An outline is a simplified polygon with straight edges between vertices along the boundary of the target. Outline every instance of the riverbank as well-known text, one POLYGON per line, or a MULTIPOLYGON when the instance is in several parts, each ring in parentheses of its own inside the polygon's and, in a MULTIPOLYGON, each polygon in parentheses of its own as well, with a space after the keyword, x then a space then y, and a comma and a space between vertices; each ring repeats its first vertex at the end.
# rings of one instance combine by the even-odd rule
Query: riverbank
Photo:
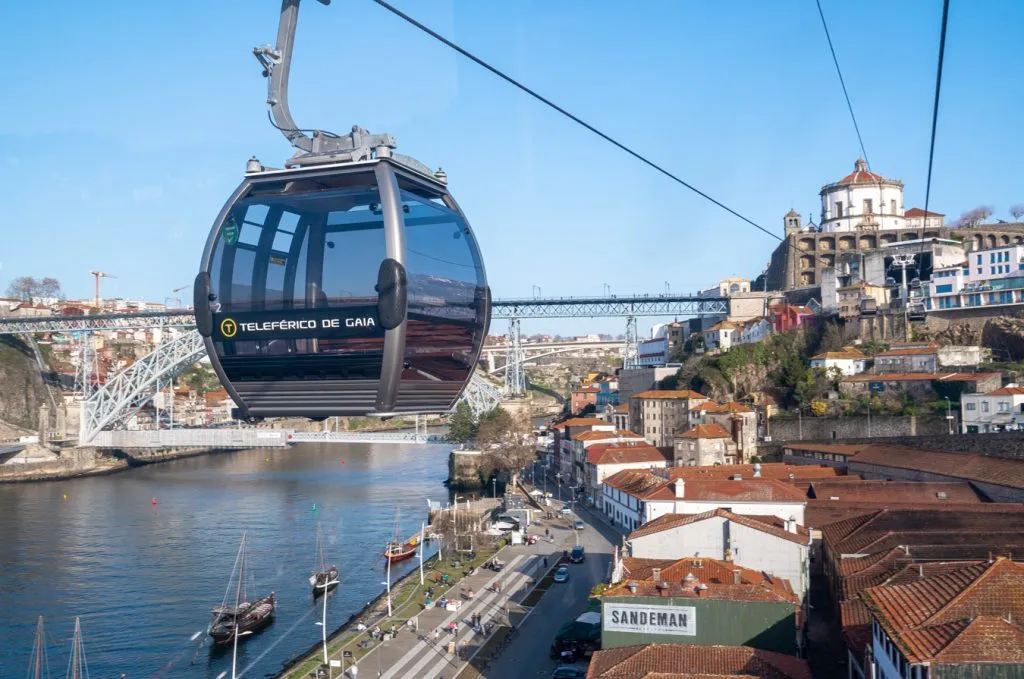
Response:
POLYGON ((90 447, 78 448, 61 449, 60 454, 41 449, 26 452, 25 462, 18 461, 17 456, 0 465, 0 483, 34 483, 67 480, 78 478, 113 474, 133 468, 204 455, 233 452, 238 449, 215 448, 131 449, 116 449, 102 452, 90 447))

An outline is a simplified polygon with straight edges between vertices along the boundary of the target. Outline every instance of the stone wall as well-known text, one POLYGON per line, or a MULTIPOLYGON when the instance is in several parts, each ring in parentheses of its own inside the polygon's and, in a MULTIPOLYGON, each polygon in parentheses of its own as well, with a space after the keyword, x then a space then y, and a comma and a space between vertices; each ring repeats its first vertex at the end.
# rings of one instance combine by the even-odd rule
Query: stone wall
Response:
POLYGON ((773 443, 782 443, 802 440, 807 441, 846 440, 868 436, 870 440, 887 437, 916 437, 932 435, 945 435, 948 431, 948 424, 944 417, 930 416, 919 416, 873 415, 869 417, 864 414, 838 417, 775 417, 770 419, 768 429, 773 443))
POLYGON ((910 446, 918 448, 952 453, 975 454, 983 454, 999 457, 1024 459, 1024 432, 1003 432, 988 434, 928 434, 920 436, 902 436, 867 438, 850 438, 834 442, 849 443, 866 443, 910 446))
POLYGON ((0 341, 0 419, 14 425, 35 431, 38 424, 40 408, 47 400, 46 389, 30 348, 12 336, 1 336, 0 341))

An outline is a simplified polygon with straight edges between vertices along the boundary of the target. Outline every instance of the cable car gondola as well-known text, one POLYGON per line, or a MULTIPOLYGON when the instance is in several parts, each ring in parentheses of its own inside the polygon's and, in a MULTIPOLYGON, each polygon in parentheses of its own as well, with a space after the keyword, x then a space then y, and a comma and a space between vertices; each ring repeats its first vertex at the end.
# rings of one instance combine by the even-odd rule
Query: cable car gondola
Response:
POLYGON ((218 215, 204 250, 194 292, 197 326, 217 375, 239 408, 238 417, 249 420, 273 416, 323 417, 445 412, 454 405, 474 371, 490 321, 490 295, 481 255, 470 226, 448 190, 446 177, 413 159, 393 152, 396 144, 390 135, 372 135, 357 127, 343 137, 315 130, 310 137, 296 128, 287 106, 287 77, 299 0, 283 0, 277 50, 265 47, 254 50, 270 79, 268 103, 273 121, 298 150, 282 170, 262 166, 255 158, 249 161, 244 179, 218 215))

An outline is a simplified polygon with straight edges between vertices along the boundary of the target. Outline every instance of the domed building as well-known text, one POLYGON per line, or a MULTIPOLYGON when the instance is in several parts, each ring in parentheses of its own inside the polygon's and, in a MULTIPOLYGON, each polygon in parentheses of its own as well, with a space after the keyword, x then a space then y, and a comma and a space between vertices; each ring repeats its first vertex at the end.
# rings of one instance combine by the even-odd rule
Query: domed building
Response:
POLYGON ((904 212, 904 184, 898 180, 885 178, 869 171, 864 159, 858 158, 854 166, 854 171, 836 182, 824 186, 821 190, 821 231, 826 232, 841 232, 901 229, 906 227, 904 212))

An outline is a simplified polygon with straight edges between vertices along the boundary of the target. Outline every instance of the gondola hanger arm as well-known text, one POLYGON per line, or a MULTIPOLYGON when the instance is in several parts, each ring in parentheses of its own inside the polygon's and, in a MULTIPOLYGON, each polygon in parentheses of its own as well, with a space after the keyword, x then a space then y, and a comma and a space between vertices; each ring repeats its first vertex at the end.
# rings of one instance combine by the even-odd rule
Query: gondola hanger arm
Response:
MULTIPOLYGON (((267 105, 274 125, 298 151, 287 164, 291 166, 308 165, 329 162, 353 162, 378 157, 390 157, 392 149, 398 147, 395 140, 390 134, 372 134, 355 125, 348 135, 338 135, 318 129, 310 130, 312 137, 305 130, 298 128, 291 114, 288 102, 288 83, 300 0, 282 0, 276 48, 266 45, 254 48, 253 52, 263 68, 263 75, 269 79, 267 105)), ((329 5, 331 0, 317 0, 324 5, 329 5)))

